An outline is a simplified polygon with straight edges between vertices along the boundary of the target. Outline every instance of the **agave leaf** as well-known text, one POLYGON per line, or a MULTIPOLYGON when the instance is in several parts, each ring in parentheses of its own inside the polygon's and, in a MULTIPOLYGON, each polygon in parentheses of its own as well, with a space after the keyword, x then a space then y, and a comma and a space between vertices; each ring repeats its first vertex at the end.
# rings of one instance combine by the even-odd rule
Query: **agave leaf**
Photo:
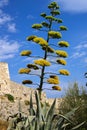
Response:
POLYGON ((35 130, 39 130, 40 126, 39 128, 40 124, 39 126, 39 121, 37 119, 35 122, 35 130))
POLYGON ((38 92, 35 92, 36 102, 37 107, 36 116, 40 122, 41 120, 42 122, 41 117, 41 105, 39 97, 37 93, 38 92))
POLYGON ((51 130, 52 128, 52 122, 51 124, 54 113, 54 111, 56 100, 56 98, 53 103, 47 113, 46 118, 46 124, 44 128, 46 130, 51 130))
POLYGON ((71 130, 75 130, 79 128, 87 122, 85 121, 76 126, 71 129, 71 130))
POLYGON ((35 111, 33 107, 32 97, 32 93, 31 92, 30 99, 30 106, 29 111, 30 115, 35 115, 35 111))
POLYGON ((14 120, 10 120, 12 121, 9 121, 9 125, 7 129, 8 130, 12 130, 10 129, 14 128, 14 120))
POLYGON ((45 102, 42 109, 42 115, 44 119, 45 122, 46 120, 47 108, 46 102, 45 102))
POLYGON ((28 116, 26 120, 24 125, 26 126, 24 127, 29 127, 31 123, 35 120, 35 116, 28 116))
POLYGON ((56 130, 62 130, 62 125, 63 127, 64 121, 65 119, 61 117, 58 121, 57 126, 56 124, 56 128, 59 128, 56 130))
POLYGON ((75 114, 76 110, 78 110, 80 108, 79 107, 72 109, 72 110, 64 115, 66 117, 69 119, 70 118, 75 114))
POLYGON ((63 124, 62 128, 64 128, 69 125, 70 125, 70 123, 66 123, 64 124, 63 124))
POLYGON ((47 115, 46 116, 46 121, 51 120, 53 116, 54 112, 55 105, 56 101, 56 98, 48 111, 47 115))
POLYGON ((69 118, 60 114, 58 115, 63 118, 72 124, 74 124, 69 118))
POLYGON ((22 121, 18 123, 17 126, 18 130, 20 130, 24 128, 24 121, 23 123, 22 121))
POLYGON ((29 123, 30 122, 32 122, 35 118, 35 116, 28 116, 29 123))

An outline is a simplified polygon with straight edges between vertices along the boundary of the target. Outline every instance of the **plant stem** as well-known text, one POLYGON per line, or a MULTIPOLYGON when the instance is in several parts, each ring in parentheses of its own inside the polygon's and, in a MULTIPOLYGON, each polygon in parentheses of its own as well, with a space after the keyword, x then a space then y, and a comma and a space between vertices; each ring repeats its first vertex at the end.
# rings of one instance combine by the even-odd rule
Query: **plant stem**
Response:
MULTIPOLYGON (((41 100, 41 95, 43 88, 42 90, 43 85, 44 75, 45 70, 45 66, 43 66, 41 71, 41 75, 39 88, 39 96, 41 100)), ((45 59, 46 61, 47 57, 47 53, 48 47, 46 47, 46 48, 43 59, 45 59)), ((52 21, 51 19, 49 28, 48 33, 51 29, 52 23, 52 21)), ((47 42, 49 42, 49 35, 47 33, 47 42)))

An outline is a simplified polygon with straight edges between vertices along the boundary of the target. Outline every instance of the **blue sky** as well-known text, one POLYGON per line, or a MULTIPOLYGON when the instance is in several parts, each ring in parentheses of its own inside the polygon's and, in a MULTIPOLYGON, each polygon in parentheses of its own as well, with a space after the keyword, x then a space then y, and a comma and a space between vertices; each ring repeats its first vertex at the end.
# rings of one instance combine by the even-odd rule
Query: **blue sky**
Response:
MULTIPOLYGON (((47 8, 48 4, 52 1, 50 0, 35 0, 37 1, 29 0, 0 0, 0 62, 7 62, 9 65, 10 74, 11 80, 15 81, 19 83, 24 79, 26 79, 25 75, 19 75, 18 72, 19 68, 27 66, 25 65, 31 61, 29 60, 33 61, 33 59, 28 58, 24 58, 19 55, 22 50, 29 49, 33 49, 34 54, 41 55, 41 51, 36 51, 40 48, 36 46, 38 45, 32 44, 32 45, 27 42, 26 39, 27 36, 34 34, 34 35, 43 36, 43 33, 41 32, 36 31, 31 28, 32 24, 41 22, 44 20, 40 17, 40 13, 45 12, 49 12, 47 8)), ((67 26, 69 30, 63 33, 63 40, 69 41, 70 45, 70 46, 67 50, 69 56, 67 59, 67 65, 64 67, 59 67, 61 68, 65 68, 69 70, 71 74, 69 77, 61 76, 60 79, 61 83, 60 84, 62 87, 62 91, 60 92, 47 91, 47 96, 50 97, 60 97, 64 94, 65 88, 67 88, 68 84, 73 82, 76 81, 81 85, 85 86, 86 79, 85 81, 84 76, 84 74, 87 70, 87 0, 56 0, 58 3, 60 7, 61 15, 59 16, 63 21, 63 25, 67 26)), ((52 66, 50 69, 54 71, 55 67, 57 70, 56 66, 52 66)))

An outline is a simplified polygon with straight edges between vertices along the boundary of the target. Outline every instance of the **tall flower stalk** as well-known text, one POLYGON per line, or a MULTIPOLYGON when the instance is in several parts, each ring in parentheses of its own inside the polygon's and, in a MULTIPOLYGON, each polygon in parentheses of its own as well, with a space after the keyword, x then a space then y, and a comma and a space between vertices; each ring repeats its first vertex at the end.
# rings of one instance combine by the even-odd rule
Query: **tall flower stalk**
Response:
MULTIPOLYGON (((19 71, 20 74, 31 74, 32 76, 32 70, 38 70, 38 68, 41 72, 40 75, 38 75, 40 79, 40 82, 38 84, 38 89, 37 87, 39 94, 40 98, 41 97, 41 93, 44 88, 43 89, 44 81, 44 79, 47 78, 46 82, 45 83, 52 84, 52 86, 51 90, 61 90, 61 87, 57 85, 59 85, 59 79, 58 75, 64 75, 68 76, 70 74, 69 71, 64 69, 60 70, 59 71, 58 73, 52 72, 50 70, 50 73, 46 71, 46 67, 52 66, 50 65, 52 64, 56 64, 66 65, 66 61, 67 60, 63 59, 68 57, 68 53, 66 51, 59 49, 62 48, 66 48, 70 45, 69 44, 67 41, 61 40, 62 41, 58 40, 61 39, 62 37, 62 31, 67 31, 67 27, 63 25, 62 24, 62 20, 60 18, 56 18, 60 15, 59 6, 56 2, 53 2, 48 5, 49 13, 51 14, 47 15, 46 13, 41 13, 41 15, 40 16, 44 18, 44 21, 39 24, 33 24, 32 27, 34 29, 45 32, 47 34, 47 38, 45 39, 41 37, 39 37, 35 35, 28 36, 27 39, 30 43, 31 41, 33 42, 40 46, 43 52, 44 52, 44 56, 42 58, 36 59, 37 58, 42 56, 34 56, 35 59, 33 64, 29 64, 28 63, 27 68, 21 68, 19 71), (49 42, 53 39, 54 41, 55 39, 59 41, 57 42, 59 43, 52 43, 52 44, 49 42), (50 56, 55 59, 57 60, 53 62, 47 59, 50 59, 50 56), (60 48, 57 50, 58 46, 60 48)), ((23 56, 33 57, 32 52, 29 50, 25 50, 20 53, 22 57, 23 56)), ((33 82, 26 80, 25 80, 21 83, 28 84, 33 84, 33 82)), ((35 75, 36 77, 36 74, 35 75)))

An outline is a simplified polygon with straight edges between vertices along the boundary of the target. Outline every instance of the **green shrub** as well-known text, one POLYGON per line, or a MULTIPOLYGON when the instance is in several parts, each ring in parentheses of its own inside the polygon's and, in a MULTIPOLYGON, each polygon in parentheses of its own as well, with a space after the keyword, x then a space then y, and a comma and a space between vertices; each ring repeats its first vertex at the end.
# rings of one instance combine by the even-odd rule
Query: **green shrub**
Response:
MULTIPOLYGON (((74 108, 78 107, 78 109, 75 113, 74 117, 71 119, 77 124, 78 124, 84 121, 86 121, 86 122, 83 127, 84 129, 87 128, 87 113, 86 115, 87 111, 87 92, 85 88, 81 87, 78 86, 78 83, 74 82, 76 83, 70 85, 66 92, 65 96, 60 106, 60 110, 59 108, 61 114, 63 114, 63 115, 70 111, 74 108)), ((80 129, 82 130, 82 128, 80 129)))
POLYGON ((30 104, 31 103, 27 100, 24 101, 24 102, 26 106, 30 104))
POLYGON ((5 95, 9 101, 14 102, 14 97, 10 94, 5 94, 5 95))

